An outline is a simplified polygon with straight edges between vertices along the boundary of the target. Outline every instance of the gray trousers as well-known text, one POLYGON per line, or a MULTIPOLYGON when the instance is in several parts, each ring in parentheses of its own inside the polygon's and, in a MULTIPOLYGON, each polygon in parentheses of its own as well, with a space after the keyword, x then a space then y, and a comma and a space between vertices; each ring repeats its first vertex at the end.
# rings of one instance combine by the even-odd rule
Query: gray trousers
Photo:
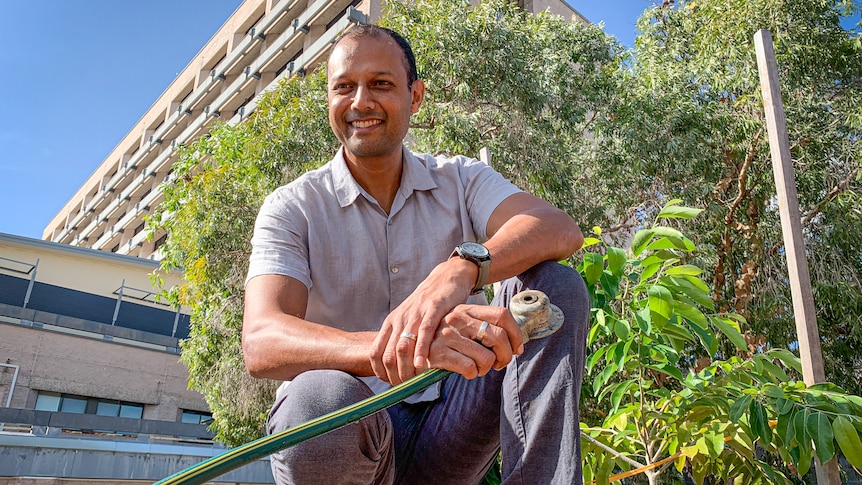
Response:
MULTIPOLYGON (((465 485, 480 483, 502 449, 502 470, 503 484, 582 484, 578 405, 583 374, 590 305, 585 286, 576 270, 548 261, 503 282, 491 305, 506 306, 513 295, 528 288, 543 291, 564 313, 565 323, 554 335, 526 343, 524 354, 515 358, 506 368, 469 381, 454 373, 443 381, 440 399, 431 402, 398 404, 355 423, 271 455, 272 468, 277 484, 314 485, 356 484, 465 485)), ((372 393, 362 381, 341 371, 321 370, 302 373, 289 385, 282 399, 274 404, 267 423, 268 433, 275 433, 370 397, 372 393)))

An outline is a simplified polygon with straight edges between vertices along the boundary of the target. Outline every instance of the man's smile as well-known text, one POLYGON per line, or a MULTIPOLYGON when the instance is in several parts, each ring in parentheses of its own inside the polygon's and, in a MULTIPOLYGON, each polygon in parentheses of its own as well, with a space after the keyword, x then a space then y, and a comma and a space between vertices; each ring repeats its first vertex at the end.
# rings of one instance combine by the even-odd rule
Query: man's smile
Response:
POLYGON ((383 120, 377 119, 373 119, 369 120, 356 120, 349 123, 355 128, 367 128, 376 125, 381 124, 383 120))

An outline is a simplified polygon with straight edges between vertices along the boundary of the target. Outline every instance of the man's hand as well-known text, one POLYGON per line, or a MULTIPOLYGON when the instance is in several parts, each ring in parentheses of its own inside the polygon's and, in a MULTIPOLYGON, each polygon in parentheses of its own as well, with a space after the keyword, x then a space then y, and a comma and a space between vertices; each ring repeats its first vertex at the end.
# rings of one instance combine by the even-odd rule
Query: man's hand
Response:
POLYGON ((382 353, 379 362, 372 358, 372 365, 378 377, 394 385, 401 383, 428 367, 442 368, 460 374, 469 379, 486 374, 492 368, 499 370, 506 366, 511 360, 513 355, 523 353, 521 333, 512 315, 506 308, 481 305, 461 305, 457 306, 442 318, 430 339, 427 366, 419 367, 412 365, 419 343, 409 338, 400 337, 401 332, 395 334, 394 352, 382 353), (484 322, 488 322, 482 336, 479 334, 484 322), (377 372, 377 365, 383 372, 377 372))

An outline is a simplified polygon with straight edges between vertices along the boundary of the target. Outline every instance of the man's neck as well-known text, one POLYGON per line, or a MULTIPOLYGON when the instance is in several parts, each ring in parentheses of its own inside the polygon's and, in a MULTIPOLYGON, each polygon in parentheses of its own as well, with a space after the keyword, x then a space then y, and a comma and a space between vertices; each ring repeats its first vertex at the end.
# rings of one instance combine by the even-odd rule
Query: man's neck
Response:
POLYGON ((401 151, 391 156, 376 158, 363 158, 358 160, 345 150, 343 154, 348 168, 357 183, 371 195, 385 212, 389 214, 400 184, 403 168, 403 152, 401 151))

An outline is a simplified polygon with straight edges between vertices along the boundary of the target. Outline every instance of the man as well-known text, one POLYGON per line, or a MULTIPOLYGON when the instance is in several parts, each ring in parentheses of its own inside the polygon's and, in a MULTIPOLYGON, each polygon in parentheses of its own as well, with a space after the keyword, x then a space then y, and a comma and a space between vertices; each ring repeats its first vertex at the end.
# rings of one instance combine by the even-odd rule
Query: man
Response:
POLYGON ((425 91, 409 44, 397 33, 374 26, 357 26, 333 45, 327 68, 329 123, 343 146, 328 164, 273 192, 264 203, 256 223, 246 294, 242 344, 246 366, 252 376, 283 381, 266 425, 272 434, 361 400, 432 367, 454 371, 443 383, 364 420, 272 455, 272 469, 278 483, 309 484, 368 483, 467 484, 480 482, 502 447, 504 483, 581 483, 578 407, 589 305, 582 280, 573 270, 553 262, 570 256, 582 244, 582 235, 571 217, 534 196, 524 193, 483 163, 462 157, 444 158, 414 154, 403 146, 411 115, 419 110, 425 91), (565 324, 555 335, 523 345, 517 326, 505 305, 516 292, 529 288, 542 290, 564 311, 565 324), (484 284, 505 280, 489 307, 483 295, 484 284))

